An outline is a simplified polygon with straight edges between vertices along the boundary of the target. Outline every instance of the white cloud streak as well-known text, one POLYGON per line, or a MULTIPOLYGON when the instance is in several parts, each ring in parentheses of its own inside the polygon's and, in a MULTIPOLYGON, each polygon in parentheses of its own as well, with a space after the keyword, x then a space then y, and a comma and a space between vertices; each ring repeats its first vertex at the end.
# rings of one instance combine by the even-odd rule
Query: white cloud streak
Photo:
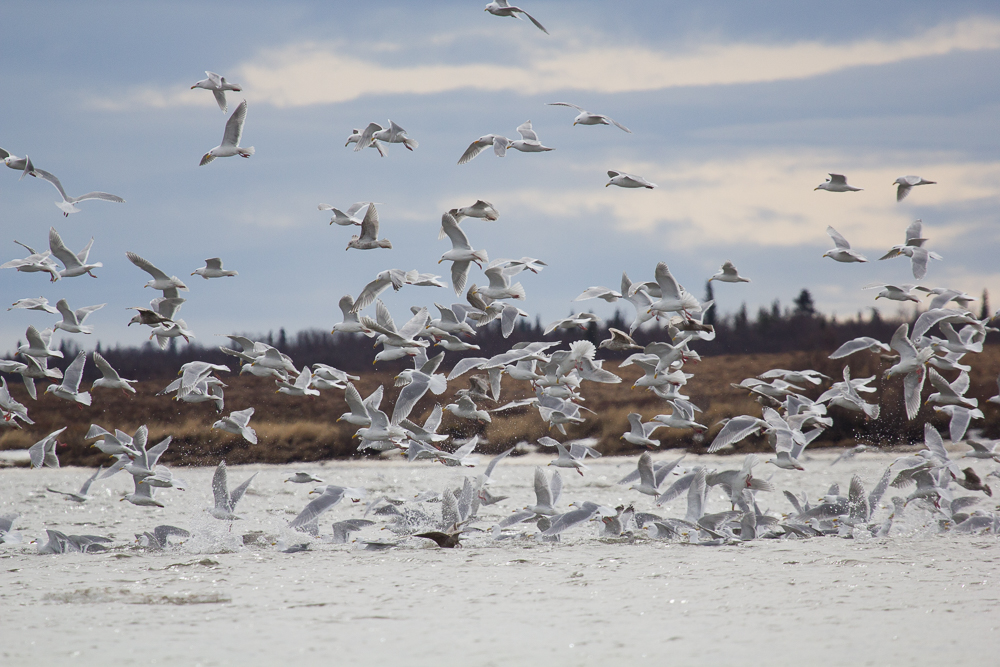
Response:
MULTIPOLYGON (((884 41, 869 39, 839 44, 805 40, 782 44, 744 43, 718 43, 679 48, 622 47, 592 46, 605 40, 555 41, 550 47, 526 46, 517 50, 527 55, 522 62, 454 64, 389 65, 357 56, 351 44, 338 42, 295 44, 262 52, 259 56, 235 68, 230 78, 243 84, 257 101, 281 107, 339 104, 370 95, 429 95, 465 89, 533 94, 575 90, 603 93, 620 93, 659 90, 677 87, 756 83, 809 78, 854 67, 881 65, 960 51, 1000 49, 1000 20, 968 19, 927 29, 910 37, 884 41)), ((113 94, 91 99, 91 105, 106 109, 187 105, 211 102, 192 95, 186 86, 177 85, 165 90, 146 86, 130 91, 126 99, 113 94)))

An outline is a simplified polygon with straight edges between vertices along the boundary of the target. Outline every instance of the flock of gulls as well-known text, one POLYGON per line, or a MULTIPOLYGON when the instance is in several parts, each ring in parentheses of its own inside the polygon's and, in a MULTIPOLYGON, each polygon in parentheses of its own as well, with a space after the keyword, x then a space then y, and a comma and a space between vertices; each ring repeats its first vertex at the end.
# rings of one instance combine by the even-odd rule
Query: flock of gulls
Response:
MULTIPOLYGON (((469 356, 445 364, 448 353, 476 351, 476 330, 497 321, 505 338, 528 313, 517 305, 528 297, 521 279, 538 275, 548 264, 538 258, 494 259, 470 240, 476 230, 464 220, 496 221, 501 213, 484 200, 443 212, 439 238, 451 242, 437 263, 450 262, 450 284, 459 302, 412 307, 401 327, 379 297, 386 289, 449 288, 438 274, 392 268, 379 272, 357 293, 338 300, 343 317, 331 334, 370 337, 380 349, 372 363, 409 358, 413 365, 395 378, 395 387, 381 387, 363 398, 353 383, 361 378, 324 364, 300 367, 277 348, 235 333, 221 350, 235 359, 240 373, 275 382, 278 392, 293 398, 342 391, 349 409, 339 419, 357 427, 358 452, 381 452, 473 471, 455 488, 429 490, 409 499, 383 495, 367 501, 361 517, 339 518, 328 532, 319 519, 346 498, 361 502, 367 491, 298 471, 284 482, 319 485, 287 530, 336 543, 370 527, 387 527, 398 539, 360 541, 369 548, 390 548, 413 536, 450 548, 472 538, 558 541, 563 531, 596 521, 602 536, 719 544, 765 538, 796 539, 863 532, 886 537, 904 509, 916 504, 948 531, 1000 533, 1000 514, 982 505, 992 491, 965 459, 1000 463, 997 443, 968 435, 970 424, 985 417, 976 398, 967 396, 971 357, 982 351, 989 324, 967 309, 973 298, 959 290, 908 283, 866 285, 884 299, 917 302, 930 295, 930 306, 912 326, 902 323, 888 342, 863 337, 845 342, 830 358, 876 353, 890 363, 883 380, 901 381, 907 417, 914 420, 924 401, 949 418, 949 440, 971 448, 957 457, 930 423, 925 424, 924 449, 898 457, 877 480, 850 479, 845 495, 835 483, 819 501, 784 489, 787 512, 761 511, 761 495, 777 492, 752 453, 733 469, 717 470, 684 458, 655 462, 647 450, 620 483, 636 494, 634 504, 612 508, 584 499, 562 503, 562 473, 587 475, 586 459, 601 457, 593 441, 568 441, 566 426, 600 418, 585 406, 588 383, 620 383, 622 378, 603 367, 600 352, 631 353, 618 367, 634 366, 643 372, 631 389, 653 392, 668 410, 647 421, 632 412, 623 441, 655 450, 659 429, 680 429, 704 435, 711 427, 698 421, 701 409, 683 393, 699 356, 690 344, 711 342, 717 334, 704 317, 714 303, 698 301, 661 261, 636 283, 624 271, 619 289, 591 286, 573 300, 627 301, 635 312, 628 332, 612 328, 602 342, 522 342, 493 357, 469 356), (536 447, 555 449, 551 473, 538 466, 533 472, 534 497, 510 499, 490 491, 492 473, 515 448, 497 454, 479 473, 479 436, 461 440, 439 432, 444 414, 483 425, 494 413, 534 410, 555 437, 541 437, 536 447), (509 501, 511 511, 499 521, 480 521, 479 508, 509 501), (661 334, 655 342, 640 347, 631 336, 642 325, 661 334), (530 387, 530 398, 503 402, 504 386, 530 387), (726 498, 724 511, 707 512, 714 486, 726 498), (683 515, 666 507, 682 495, 687 502, 683 515), (461 381, 451 403, 437 399, 461 381), (484 277, 469 285, 473 264, 484 277), (882 501, 890 487, 900 493, 882 501), (398 387, 394 403, 384 400, 398 387)), ((727 419, 707 448, 713 454, 752 436, 765 436, 775 454, 763 462, 788 470, 805 470, 804 452, 844 410, 879 419, 874 376, 856 378, 846 362, 840 379, 814 371, 775 369, 733 385, 754 396, 761 412, 727 419)), ((14 360, 0 360, 0 373, 20 376, 32 401, 39 400, 35 381, 48 381, 44 394, 90 406, 98 389, 136 392, 99 353, 80 352, 63 372, 47 364, 62 355, 52 338, 57 330, 71 336, 94 333, 85 320, 104 304, 73 308, 62 298, 53 308, 45 298, 22 298, 11 306, 63 318, 47 327, 30 326, 14 360), (87 391, 80 383, 89 357, 102 374, 87 391)), ((94 486, 117 474, 131 475, 135 490, 120 499, 140 508, 171 508, 171 490, 185 490, 185 482, 159 461, 172 439, 151 443, 146 425, 129 434, 110 424, 92 424, 85 439, 110 458, 75 491, 48 489, 75 503, 89 502, 94 486)), ((195 360, 180 367, 177 379, 158 393, 183 402, 213 402, 221 417, 208 427, 256 443, 252 407, 225 415, 224 375, 234 368, 195 360)), ((189 288, 178 278, 131 251, 126 259, 150 278, 144 286, 160 293, 126 323, 150 327, 150 338, 164 349, 172 338, 195 336, 179 313, 189 288)), ((47 275, 51 281, 94 275, 103 263, 89 260, 94 240, 74 253, 51 227, 46 251, 15 240, 29 255, 3 263, 2 268, 47 275)), ((357 202, 343 209, 324 203, 317 208, 332 213, 330 225, 359 228, 346 249, 384 251, 393 245, 381 236, 376 202, 357 202)), ((458 162, 464 165, 491 146, 499 158, 510 148, 524 153, 549 152, 528 120, 517 127, 519 141, 489 133, 472 142, 458 162)), ((237 506, 257 474, 230 489, 225 462, 220 460, 212 481, 213 504, 206 513, 224 523, 242 519, 237 506)), ((420 145, 391 119, 387 128, 373 121, 347 138, 357 152, 371 147, 385 157, 392 143, 413 151, 420 145)), ((905 230, 905 240, 879 259, 908 257, 914 281, 925 279, 933 253, 918 219, 905 230)), ((0 148, 7 167, 54 184, 62 199, 55 204, 67 216, 84 200, 125 201, 102 191, 69 198, 56 176, 0 148)), ((240 146, 248 107, 243 99, 226 123, 221 144, 203 155, 201 166, 222 157, 252 157, 254 148, 240 146)), ((51 529, 37 541, 40 554, 111 549, 114 540, 96 535, 70 535, 51 529)), ((0 381, 0 425, 11 428, 33 423, 27 407, 11 397, 5 378, 0 381)), ((144 549, 162 549, 191 536, 187 529, 163 524, 135 537, 144 549)), ((28 449, 32 468, 57 467, 62 427, 28 449)), ((229 110, 226 94, 244 89, 209 71, 192 89, 211 90, 222 112, 229 110)), ((843 263, 867 263, 833 227, 827 228, 836 247, 822 256, 843 263)), ((611 125, 631 135, 623 124, 573 104, 552 103, 578 110, 573 125, 611 125)), ((609 169, 609 186, 651 189, 657 186, 638 175, 609 169)), ((208 279, 239 276, 215 256, 190 273, 208 279)), ((544 331, 584 329, 599 319, 589 312, 551 322, 544 331)), ((547 33, 534 16, 501 0, 485 7, 492 15, 527 19, 547 33)), ((734 284, 749 282, 729 260, 708 280, 734 284)), ((861 191, 837 173, 815 188, 836 194, 861 191)), ((0 542, 18 542, 17 513, 0 517, 0 542)), ((897 201, 916 187, 935 183, 919 176, 903 176, 895 181, 897 201)), ((310 539, 282 547, 291 552, 309 549, 310 539)), ((849 457, 867 449, 864 443, 842 454, 849 457)))

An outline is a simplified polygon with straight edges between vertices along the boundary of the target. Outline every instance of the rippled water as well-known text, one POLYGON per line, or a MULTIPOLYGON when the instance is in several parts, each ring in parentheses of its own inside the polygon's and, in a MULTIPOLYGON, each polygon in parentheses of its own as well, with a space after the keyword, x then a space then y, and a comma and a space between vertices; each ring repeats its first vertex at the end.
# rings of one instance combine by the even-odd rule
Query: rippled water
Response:
MULTIPOLYGON (((211 468, 174 469, 188 484, 188 491, 162 491, 163 509, 135 507, 118 499, 133 486, 124 473, 93 486, 95 498, 82 506, 45 491, 46 486, 75 491, 90 472, 82 469, 0 470, 0 513, 21 512, 14 528, 25 542, 0 545, 3 664, 166 664, 189 665, 286 664, 303 661, 350 665, 601 665, 662 664, 823 665, 993 664, 1000 645, 1000 540, 995 536, 937 534, 936 518, 912 505, 888 538, 826 537, 803 540, 763 540, 715 548, 638 538, 634 542, 598 538, 597 523, 570 528, 559 543, 542 543, 530 536, 496 542, 487 534, 471 534, 462 549, 445 550, 414 537, 387 551, 364 551, 359 543, 337 545, 316 538, 306 552, 285 555, 275 545, 310 540, 285 526, 305 505, 311 486, 281 482, 293 470, 306 469, 334 484, 365 487, 371 496, 411 497, 420 491, 453 488, 481 470, 375 461, 305 466, 245 466, 229 468, 231 487, 255 472, 260 473, 236 511, 245 519, 229 524, 209 517, 211 468), (44 528, 115 538, 110 552, 38 556, 30 539, 44 539, 44 528), (159 553, 134 547, 134 534, 167 523, 193 532, 184 543, 159 553)), ((603 458, 582 477, 565 470, 562 506, 579 499, 610 505, 633 502, 637 510, 683 517, 684 497, 662 508, 614 483, 635 466, 635 458, 603 458)), ((871 489, 893 456, 870 453, 830 468, 831 455, 819 451, 803 472, 757 469, 778 487, 818 497, 836 480, 844 490, 855 472, 871 489)), ((500 463, 490 492, 511 498, 479 511, 483 529, 533 500, 532 467, 549 459, 530 455, 500 463)), ((332 521, 361 517, 365 505, 343 502, 321 517, 321 534, 329 534, 332 521)), ((780 493, 757 495, 762 508, 778 514, 792 509, 780 493)), ((684 463, 739 468, 741 458, 689 457, 684 463)), ((384 541, 399 539, 379 523, 354 537, 384 541)), ((709 512, 729 508, 718 488, 711 490, 709 512)), ((977 508, 994 510, 997 504, 985 496, 977 508)), ((976 462, 974 466, 984 475, 992 466, 976 462)))

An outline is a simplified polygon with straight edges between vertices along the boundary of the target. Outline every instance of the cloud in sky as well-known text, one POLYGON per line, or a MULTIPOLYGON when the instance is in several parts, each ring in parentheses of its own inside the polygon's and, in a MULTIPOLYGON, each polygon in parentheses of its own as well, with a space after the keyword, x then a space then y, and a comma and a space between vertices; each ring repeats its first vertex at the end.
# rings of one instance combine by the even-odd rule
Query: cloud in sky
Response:
MULTIPOLYGON (((832 224, 860 248, 880 248, 896 244, 915 213, 911 205, 942 208, 986 200, 1000 204, 994 183, 1000 182, 1000 162, 981 163, 928 159, 914 170, 946 183, 949 187, 923 186, 901 205, 895 201, 893 181, 903 174, 883 162, 866 164, 872 157, 812 151, 754 153, 739 158, 692 161, 635 163, 621 169, 642 175, 661 186, 656 191, 598 188, 600 167, 595 165, 591 171, 599 175, 584 186, 553 191, 539 188, 517 188, 505 195, 507 205, 542 212, 554 218, 570 220, 583 216, 603 215, 620 232, 651 232, 663 227, 670 228, 661 241, 665 247, 690 249, 709 247, 723 234, 751 246, 790 247, 827 242, 821 231, 832 224), (866 190, 858 193, 834 193, 814 191, 832 165, 854 164, 848 181, 866 190)), ((983 222, 976 220, 928 221, 938 242, 944 242, 983 222)), ((882 155, 878 158, 897 165, 900 159, 882 155)))
MULTIPOLYGON (((972 18, 924 29, 908 37, 881 40, 869 38, 851 42, 797 41, 784 43, 720 42, 655 49, 648 46, 594 46, 608 41, 595 34, 592 39, 554 39, 552 45, 525 42, 505 52, 523 54, 509 62, 387 64, 378 61, 377 54, 391 52, 398 59, 397 49, 365 50, 374 57, 357 57, 353 42, 341 41, 299 43, 265 50, 236 67, 228 76, 254 91, 255 100, 282 107, 344 103, 369 95, 430 95, 465 89, 514 92, 523 95, 557 91, 586 91, 610 94, 668 89, 673 87, 745 84, 807 78, 861 66, 875 66, 961 51, 1000 49, 1000 19, 972 18)), ((129 91, 126 97, 112 95, 90 98, 93 106, 106 109, 134 109, 137 104, 153 108, 211 104, 204 96, 191 96, 187 86, 140 86, 129 91)), ((413 49, 415 59, 420 57, 418 49, 413 49)))

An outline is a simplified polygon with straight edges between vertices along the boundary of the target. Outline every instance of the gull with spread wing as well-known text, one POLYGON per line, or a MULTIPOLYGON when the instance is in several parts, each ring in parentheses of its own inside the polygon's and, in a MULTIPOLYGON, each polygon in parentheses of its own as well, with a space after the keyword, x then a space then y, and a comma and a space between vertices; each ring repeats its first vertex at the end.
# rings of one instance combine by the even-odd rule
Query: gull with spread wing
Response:
POLYGON ((241 91, 242 89, 240 85, 228 82, 224 77, 210 71, 205 71, 207 78, 199 81, 195 84, 191 86, 191 90, 197 88, 211 90, 219 107, 222 112, 226 112, 228 109, 225 91, 241 91))
POLYGON ((220 145, 213 148, 201 158, 200 167, 220 157, 229 157, 238 155, 248 159, 255 151, 254 147, 243 147, 239 145, 242 135, 247 112, 247 101, 243 100, 226 123, 223 140, 220 145))
POLYGON ((574 119, 573 125, 607 125, 611 124, 628 133, 633 133, 628 128, 609 117, 605 115, 591 113, 574 104, 561 102, 559 103, 549 103, 546 105, 557 106, 563 106, 576 109, 579 113, 574 119))

